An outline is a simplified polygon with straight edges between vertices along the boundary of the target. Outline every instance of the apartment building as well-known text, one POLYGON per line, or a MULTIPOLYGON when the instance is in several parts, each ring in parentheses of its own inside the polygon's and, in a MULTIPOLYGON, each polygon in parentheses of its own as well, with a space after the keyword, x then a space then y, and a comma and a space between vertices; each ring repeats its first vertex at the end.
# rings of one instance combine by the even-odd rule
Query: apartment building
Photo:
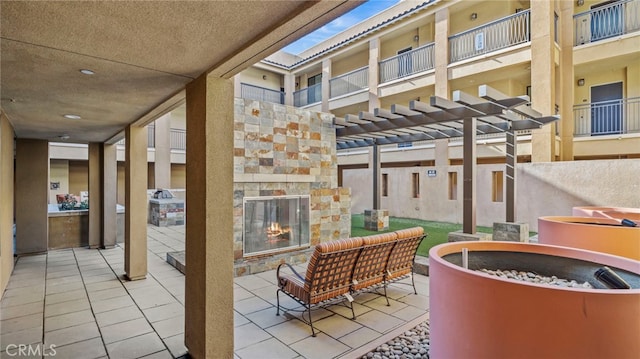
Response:
MULTIPOLYGON (((545 115, 559 115, 561 120, 538 129, 517 131, 517 159, 521 172, 527 170, 527 163, 558 163, 548 179, 576 178, 571 182, 580 184, 580 174, 610 171, 610 164, 628 169, 633 160, 621 165, 615 159, 640 159, 640 1, 404 1, 297 55, 277 52, 234 76, 234 96, 334 114, 338 121, 350 116, 359 118, 378 109, 391 109, 393 105, 408 106, 413 102, 429 103, 431 96, 452 99, 454 90, 477 96, 479 85, 487 85, 511 96, 529 96, 531 108, 545 115), (559 170, 560 162, 573 169, 559 170)), ((450 138, 412 141, 380 146, 382 173, 380 178, 381 206, 390 209, 393 215, 461 222, 463 145, 461 136, 450 138)), ((184 107, 179 107, 149 127, 149 188, 184 188, 184 107)), ((488 225, 504 217, 506 134, 479 134, 477 140, 479 222, 488 225)), ((355 214, 373 206, 372 147, 338 149, 339 184, 352 189, 352 209, 355 214)), ((621 202, 633 207, 628 194, 621 192, 614 196, 568 201, 578 204, 621 202)), ((82 189, 71 178, 83 177, 83 162, 68 161, 70 192, 82 189)), ((527 212, 528 205, 522 204, 523 221, 535 222, 540 210, 527 212)), ((62 166, 63 184, 65 161, 73 157, 63 154, 52 158, 52 167, 62 166)), ((539 187, 523 178, 522 195, 540 191, 539 187)), ((122 162, 119 167, 119 187, 123 186, 124 169, 122 162)), ((601 187, 600 178, 591 178, 594 191, 601 187)), ((559 214, 563 209, 537 205, 559 214)), ((623 172, 609 177, 627 178, 623 172)), ((459 130, 462 124, 447 124, 459 130)))

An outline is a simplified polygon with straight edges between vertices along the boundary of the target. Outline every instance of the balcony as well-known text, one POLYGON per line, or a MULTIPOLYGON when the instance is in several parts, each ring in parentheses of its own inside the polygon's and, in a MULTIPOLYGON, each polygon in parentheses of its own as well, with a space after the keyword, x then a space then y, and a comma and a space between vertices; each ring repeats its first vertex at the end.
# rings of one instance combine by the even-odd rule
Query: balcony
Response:
POLYGON ((176 129, 172 128, 170 131, 170 146, 171 150, 179 150, 183 151, 186 150, 186 130, 180 129, 176 129))
POLYGON ((383 60, 379 62, 379 76, 381 84, 387 82, 406 77, 422 72, 434 69, 435 65, 434 52, 434 43, 430 43, 399 55, 383 60))
POLYGON ((322 88, 321 83, 319 83, 300 90, 294 92, 294 107, 302 107, 313 104, 318 103, 322 101, 322 88))
POLYGON ((589 11, 577 14, 573 16, 574 28, 574 46, 581 45, 602 40, 613 37, 635 32, 640 30, 640 1, 636 0, 625 0, 594 8, 589 11))
POLYGON ((283 91, 279 91, 266 88, 245 83, 241 83, 241 98, 273 103, 284 104, 284 98, 285 94, 283 91))
POLYGON ((530 11, 528 9, 483 25, 449 37, 450 55, 450 63, 463 60, 520 44, 525 43, 530 41, 530 11))
POLYGON ((369 87, 369 70, 368 66, 363 67, 347 73, 330 79, 330 98, 334 98, 366 89, 369 87))
POLYGON ((574 106, 574 134, 576 137, 581 136, 592 136, 636 133, 640 132, 640 97, 634 98, 627 98, 616 100, 584 104, 574 106))

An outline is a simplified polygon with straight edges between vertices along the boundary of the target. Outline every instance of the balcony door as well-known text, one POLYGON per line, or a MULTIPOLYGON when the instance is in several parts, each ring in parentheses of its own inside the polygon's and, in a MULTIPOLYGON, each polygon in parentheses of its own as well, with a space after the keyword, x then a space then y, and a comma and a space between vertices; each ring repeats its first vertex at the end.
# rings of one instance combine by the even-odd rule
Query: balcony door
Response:
POLYGON ((591 87, 591 131, 592 135, 598 135, 617 134, 622 133, 622 82, 596 86, 591 87))

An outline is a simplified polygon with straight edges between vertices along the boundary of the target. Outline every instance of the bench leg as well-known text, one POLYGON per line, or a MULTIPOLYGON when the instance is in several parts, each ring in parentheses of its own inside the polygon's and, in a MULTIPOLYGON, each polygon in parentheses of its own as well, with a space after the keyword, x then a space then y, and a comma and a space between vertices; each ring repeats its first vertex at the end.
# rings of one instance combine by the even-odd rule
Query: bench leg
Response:
POLYGON ((414 294, 418 295, 417 294, 417 291, 415 285, 413 272, 411 272, 411 276, 412 284, 414 290, 414 294))
POLYGON ((280 290, 279 288, 276 292, 277 300, 277 311, 276 316, 279 316, 279 308, 280 310, 279 301, 279 294, 280 290))
POLYGON ((309 323, 311 327, 312 331, 312 337, 316 337, 315 329, 314 329, 312 320, 311 305, 312 304, 308 304, 307 306, 307 310, 309 314, 309 323))

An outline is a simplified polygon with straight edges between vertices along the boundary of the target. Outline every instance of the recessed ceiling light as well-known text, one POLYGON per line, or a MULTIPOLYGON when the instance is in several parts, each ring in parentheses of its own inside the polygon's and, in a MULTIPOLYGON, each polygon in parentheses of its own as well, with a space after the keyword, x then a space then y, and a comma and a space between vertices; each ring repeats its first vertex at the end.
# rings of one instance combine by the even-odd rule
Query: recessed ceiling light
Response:
POLYGON ((73 114, 66 114, 62 116, 68 119, 72 119, 77 120, 81 119, 81 116, 73 114))
POLYGON ((70 137, 69 135, 65 134, 60 136, 59 135, 59 139, 65 141, 69 139, 70 137))
POLYGON ((94 71, 87 69, 83 69, 79 70, 82 74, 89 75, 93 75, 94 73, 94 71))

